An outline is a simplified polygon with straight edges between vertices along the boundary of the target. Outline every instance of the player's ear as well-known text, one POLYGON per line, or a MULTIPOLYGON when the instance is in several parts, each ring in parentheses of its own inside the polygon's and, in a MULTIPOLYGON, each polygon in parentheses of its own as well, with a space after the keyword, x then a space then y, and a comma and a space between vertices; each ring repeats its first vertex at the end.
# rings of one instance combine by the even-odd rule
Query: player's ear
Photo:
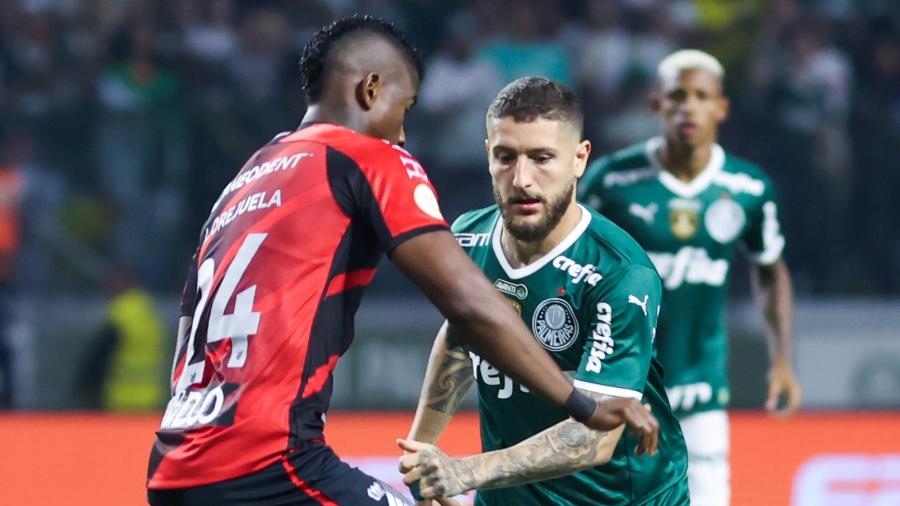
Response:
POLYGON ((575 153, 574 167, 576 178, 579 178, 584 174, 591 151, 592 146, 590 141, 585 139, 579 143, 575 153))
POLYGON ((380 77, 378 73, 368 73, 357 85, 355 94, 357 102, 364 111, 368 111, 372 109, 380 91, 381 83, 380 77))
POLYGON ((648 101, 650 107, 655 113, 659 113, 661 108, 661 97, 658 91, 654 87, 654 90, 650 94, 648 101))
POLYGON ((718 121, 720 122, 724 121, 727 117, 730 111, 730 101, 726 96, 722 96, 718 98, 719 105, 716 116, 718 121))

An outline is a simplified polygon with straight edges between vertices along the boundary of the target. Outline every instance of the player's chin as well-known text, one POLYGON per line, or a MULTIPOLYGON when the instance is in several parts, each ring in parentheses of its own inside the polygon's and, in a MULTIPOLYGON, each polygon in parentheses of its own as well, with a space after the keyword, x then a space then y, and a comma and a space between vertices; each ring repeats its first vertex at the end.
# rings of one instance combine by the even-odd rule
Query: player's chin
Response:
POLYGON ((527 214, 515 213, 514 212, 508 221, 509 228, 522 229, 522 230, 540 228, 544 220, 541 212, 527 214))

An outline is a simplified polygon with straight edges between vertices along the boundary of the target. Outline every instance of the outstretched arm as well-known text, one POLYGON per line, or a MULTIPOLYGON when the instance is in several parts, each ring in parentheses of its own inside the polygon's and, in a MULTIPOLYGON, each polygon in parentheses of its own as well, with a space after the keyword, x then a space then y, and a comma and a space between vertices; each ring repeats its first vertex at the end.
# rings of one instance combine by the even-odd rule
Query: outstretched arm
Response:
POLYGON ((592 428, 607 430, 594 401, 575 390, 568 378, 559 368, 547 352, 539 345, 521 319, 462 250, 448 231, 431 231, 406 240, 394 249, 390 257, 401 271, 414 282, 441 312, 470 348, 512 378, 557 405, 565 408, 571 416, 592 428))
POLYGON ((401 459, 401 471, 405 473, 404 481, 409 485, 420 479, 420 490, 423 497, 452 496, 469 490, 507 487, 559 477, 583 469, 603 464, 610 459, 627 423, 641 435, 641 440, 635 451, 639 455, 647 451, 655 453, 658 437, 657 426, 647 408, 634 399, 617 398, 586 392, 599 401, 600 408, 611 422, 617 422, 611 431, 593 431, 572 420, 565 420, 514 446, 505 449, 459 458, 450 458, 434 445, 409 441, 399 441, 400 446, 409 453, 401 459))
POLYGON ((765 332, 769 345, 771 364, 769 375, 769 386, 766 406, 769 411, 782 416, 791 415, 800 405, 802 393, 791 366, 793 298, 790 273, 785 260, 781 259, 770 265, 755 265, 751 271, 754 300, 762 312, 765 323, 765 332), (779 409, 779 398, 785 396, 784 408, 779 409))
POLYGON ((471 360, 461 345, 450 332, 449 325, 445 322, 436 336, 429 360, 415 417, 407 439, 423 442, 434 443, 443 431, 458 407, 459 403, 474 381, 471 360))

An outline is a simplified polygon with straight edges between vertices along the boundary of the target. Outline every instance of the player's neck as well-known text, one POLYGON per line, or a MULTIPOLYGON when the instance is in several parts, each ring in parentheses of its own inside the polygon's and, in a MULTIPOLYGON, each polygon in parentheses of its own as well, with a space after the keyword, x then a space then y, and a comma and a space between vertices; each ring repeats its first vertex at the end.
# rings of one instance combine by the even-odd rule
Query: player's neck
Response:
POLYGON ((688 182, 692 180, 702 172, 708 166, 712 153, 712 143, 690 146, 671 142, 667 140, 663 145, 659 153, 659 161, 664 169, 680 180, 688 182))
POLYGON ((303 117, 302 123, 330 123, 340 125, 355 131, 363 133, 363 123, 357 115, 350 114, 345 108, 340 108, 332 107, 327 104, 319 103, 310 105, 303 117))
POLYGON ((573 201, 555 228, 543 238, 533 241, 522 241, 509 234, 504 224, 501 236, 501 246, 508 262, 514 268, 520 268, 528 265, 540 259, 566 238, 578 224, 581 219, 583 210, 573 201))

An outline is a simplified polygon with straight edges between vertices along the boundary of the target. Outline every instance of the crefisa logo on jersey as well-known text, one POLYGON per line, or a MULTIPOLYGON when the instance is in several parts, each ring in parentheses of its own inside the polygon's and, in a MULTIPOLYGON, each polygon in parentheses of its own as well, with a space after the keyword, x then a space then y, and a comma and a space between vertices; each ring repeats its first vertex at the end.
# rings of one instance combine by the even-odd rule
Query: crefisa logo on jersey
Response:
POLYGON ((534 311, 532 322, 532 329, 534 334, 545 348, 551 351, 561 351, 571 347, 574 343, 578 334, 579 326, 572 307, 565 300, 558 298, 551 298, 540 303, 534 311))
POLYGON ((709 206, 704 215, 704 224, 709 234, 713 239, 721 244, 725 244, 735 239, 742 229, 746 221, 746 217, 743 208, 727 194, 709 206))

